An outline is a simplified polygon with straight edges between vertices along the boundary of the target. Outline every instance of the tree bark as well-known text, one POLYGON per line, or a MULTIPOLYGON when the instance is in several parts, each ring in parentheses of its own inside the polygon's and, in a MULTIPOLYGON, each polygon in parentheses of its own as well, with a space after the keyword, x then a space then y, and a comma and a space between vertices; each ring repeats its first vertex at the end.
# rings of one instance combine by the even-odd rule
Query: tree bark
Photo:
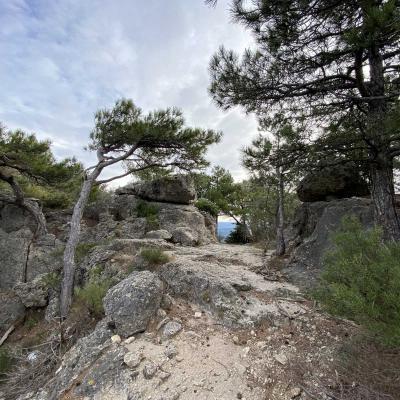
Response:
POLYGON ((380 154, 376 158, 376 162, 371 164, 371 176, 372 186, 371 195, 374 206, 374 215, 376 224, 382 227, 384 240, 389 241, 400 241, 400 224, 395 205, 393 174, 393 165, 392 160, 380 154))
POLYGON ((396 210, 395 203, 393 175, 393 159, 390 153, 390 144, 387 138, 390 133, 386 131, 388 128, 386 122, 388 107, 387 101, 384 96, 385 94, 385 87, 382 58, 378 48, 373 44, 368 53, 370 74, 370 81, 368 87, 368 94, 371 98, 368 103, 369 105, 369 111, 367 131, 372 146, 370 150, 371 160, 370 166, 372 187, 371 195, 374 205, 374 211, 375 223, 383 228, 384 241, 395 241, 400 240, 400 225, 396 210))
POLYGON ((88 200, 91 190, 97 178, 100 174, 103 168, 102 166, 98 165, 90 175, 86 176, 77 202, 74 207, 70 225, 70 231, 67 243, 64 251, 63 260, 63 275, 61 288, 60 305, 60 313, 61 319, 65 319, 67 317, 72 301, 75 271, 76 267, 75 260, 75 254, 76 248, 79 242, 79 238, 82 218, 84 209, 88 200))
POLYGON ((284 184, 283 175, 280 167, 277 168, 278 186, 278 205, 277 209, 276 230, 276 254, 279 256, 284 255, 286 250, 285 240, 284 233, 284 184))
POLYGON ((13 176, 5 176, 0 170, 0 179, 8 183, 11 187, 13 191, 15 197, 11 202, 11 199, 7 200, 11 203, 15 204, 20 207, 26 209, 34 218, 36 222, 37 226, 35 233, 35 236, 41 236, 47 234, 46 220, 41 208, 40 204, 36 201, 32 199, 26 199, 23 192, 21 188, 13 176))

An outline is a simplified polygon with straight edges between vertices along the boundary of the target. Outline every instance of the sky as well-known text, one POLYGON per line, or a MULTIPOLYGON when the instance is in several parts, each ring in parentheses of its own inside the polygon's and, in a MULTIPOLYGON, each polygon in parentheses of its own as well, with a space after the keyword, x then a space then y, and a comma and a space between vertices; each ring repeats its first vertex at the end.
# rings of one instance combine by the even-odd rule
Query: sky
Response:
MULTIPOLYGON (((246 173, 240 165, 240 148, 249 143, 258 131, 254 116, 245 115, 240 109, 222 111, 215 106, 207 90, 209 83, 208 69, 210 58, 222 44, 240 52, 253 43, 249 33, 231 21, 227 0, 221 0, 215 8, 205 5, 202 0, 0 0, 0 74, 1 80, 0 103, 0 121, 10 129, 18 128, 35 133, 41 139, 51 139, 53 151, 58 158, 75 156, 88 167, 95 159, 94 155, 84 150, 93 122, 94 113, 98 108, 110 107, 121 97, 130 98, 145 111, 173 106, 183 109, 187 125, 220 130, 224 135, 221 143, 210 148, 207 157, 212 165, 220 165, 230 170, 236 180, 244 179, 246 173)), ((108 177, 118 171, 107 170, 103 177, 108 177)))

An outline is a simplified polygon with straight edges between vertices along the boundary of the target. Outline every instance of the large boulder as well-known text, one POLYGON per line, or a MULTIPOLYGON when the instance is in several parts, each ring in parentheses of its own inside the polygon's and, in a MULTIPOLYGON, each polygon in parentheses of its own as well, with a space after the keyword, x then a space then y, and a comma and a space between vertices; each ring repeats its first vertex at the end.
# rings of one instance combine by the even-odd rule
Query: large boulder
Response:
POLYGON ((130 194, 146 200, 180 204, 189 204, 195 200, 196 196, 196 191, 192 180, 189 176, 178 175, 170 177, 164 177, 148 182, 132 184, 120 189, 118 189, 116 193, 121 195, 126 194, 130 194))
POLYGON ((321 273, 324 253, 332 247, 331 236, 340 226, 343 217, 348 216, 356 216, 366 229, 370 228, 374 225, 373 206, 370 199, 362 198, 351 198, 349 199, 340 199, 327 202, 304 203, 297 209, 294 221, 287 233, 287 237, 289 241, 289 248, 292 249, 291 257, 287 266, 284 271, 291 281, 297 285, 304 288, 309 288, 313 286, 321 273))
POLYGON ((163 284, 159 278, 153 273, 148 271, 140 271, 132 274, 127 278, 122 281, 108 291, 103 301, 104 308, 106 316, 115 324, 117 332, 122 336, 127 337, 139 332, 145 331, 150 320, 155 314, 160 305, 163 293, 163 284))
POLYGON ((341 165, 326 167, 320 170, 311 172, 300 182, 297 188, 297 193, 300 200, 304 202, 328 201, 332 199, 347 198, 355 196, 360 197, 368 195, 369 193, 368 185, 361 176, 356 166, 351 164, 341 165))
POLYGON ((1 331, 6 329, 12 324, 23 317, 25 312, 25 308, 21 301, 14 293, 10 292, 0 292, 0 301, 1 305, 0 310, 0 337, 2 333, 1 331))
POLYGON ((33 280, 29 282, 21 282, 16 284, 13 290, 20 299, 24 306, 28 308, 33 307, 43 307, 47 305, 48 299, 48 294, 49 290, 46 281, 46 274, 42 274, 44 275, 40 275, 33 280))

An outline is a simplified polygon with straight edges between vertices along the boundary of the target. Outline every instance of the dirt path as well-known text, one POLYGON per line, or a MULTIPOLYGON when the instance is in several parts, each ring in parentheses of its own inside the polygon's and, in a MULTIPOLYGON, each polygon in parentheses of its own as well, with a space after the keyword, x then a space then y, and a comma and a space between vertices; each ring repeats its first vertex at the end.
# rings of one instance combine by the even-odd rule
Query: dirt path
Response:
POLYGON ((285 282, 268 281, 255 272, 263 264, 263 255, 261 250, 251 246, 211 245, 197 248, 177 248, 169 252, 174 261, 159 273, 166 280, 174 300, 168 310, 160 312, 159 319, 148 332, 121 344, 136 361, 129 377, 104 389, 93 398, 100 399, 140 399, 171 400, 210 399, 227 400, 237 399, 272 400, 326 398, 326 387, 337 384, 332 368, 337 348, 348 331, 349 327, 315 311, 310 303, 303 298, 298 288, 285 282), (175 335, 165 335, 164 331, 167 322, 175 322, 182 328, 175 335))

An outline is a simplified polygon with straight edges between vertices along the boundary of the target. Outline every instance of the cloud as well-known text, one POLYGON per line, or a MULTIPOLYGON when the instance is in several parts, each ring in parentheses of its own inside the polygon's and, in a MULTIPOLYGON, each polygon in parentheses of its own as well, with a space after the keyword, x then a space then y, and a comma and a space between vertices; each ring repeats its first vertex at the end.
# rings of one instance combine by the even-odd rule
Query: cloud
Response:
MULTIPOLYGON (((208 157, 213 164, 221 165, 231 170, 237 180, 246 176, 240 164, 239 149, 256 134, 255 118, 244 115, 240 110, 221 111, 213 104, 207 91, 209 82, 208 67, 212 54, 223 44, 240 52, 252 43, 249 34, 236 24, 231 23, 227 1, 221 1, 216 8, 207 7, 202 0, 171 0, 167 2, 158 0, 120 0, 116 2, 111 0, 64 0, 55 2, 51 0, 9 0, 0 3, 0 46, 2 89, 0 96, 0 120, 9 127, 36 132, 39 138, 51 138, 55 154, 59 157, 75 156, 89 166, 95 157, 82 149, 87 143, 95 112, 98 108, 111 106, 119 97, 128 97, 145 110, 173 106, 181 107, 189 125, 221 130, 225 133, 222 142, 209 150, 208 157)), ((108 176, 117 170, 106 171, 108 176)))

